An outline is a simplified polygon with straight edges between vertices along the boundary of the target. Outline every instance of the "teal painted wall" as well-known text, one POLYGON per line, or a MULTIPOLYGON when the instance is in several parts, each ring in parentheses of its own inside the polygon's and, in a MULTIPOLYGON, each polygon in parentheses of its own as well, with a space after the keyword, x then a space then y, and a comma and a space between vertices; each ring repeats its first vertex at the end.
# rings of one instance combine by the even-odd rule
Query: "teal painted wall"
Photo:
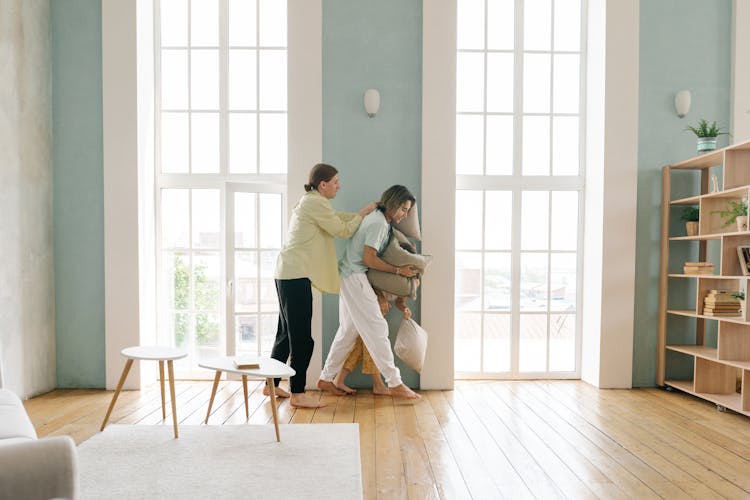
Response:
MULTIPOLYGON (((686 125, 695 125, 700 118, 715 120, 727 130, 730 122, 730 96, 732 11, 730 0, 661 0, 640 2, 640 56, 638 186, 636 255, 636 276, 635 321, 633 367, 633 386, 653 386, 656 382, 656 353, 661 189, 661 167, 696 155, 694 134, 684 131, 686 125), (683 120, 676 116, 673 103, 675 91, 689 89, 692 93, 692 109, 683 120)), ((675 187, 686 195, 696 188, 694 179, 681 178, 675 187)), ((686 245, 672 265, 696 257, 686 245)), ((727 136, 721 136, 719 147, 728 145, 727 136)), ((670 318, 670 324, 677 324, 679 318, 670 318)), ((680 224, 678 210, 673 218, 680 224)))
POLYGON ((101 0, 51 1, 53 181, 54 213, 55 315, 57 348, 57 387, 105 387, 104 336, 104 267, 102 111, 101 0))
MULTIPOLYGON (((339 209, 356 211, 368 201, 379 199, 383 191, 393 184, 405 184, 420 200, 421 172, 421 102, 422 2, 418 0, 323 0, 323 160, 339 168, 342 187, 333 205, 339 209), (381 94, 381 109, 375 118, 368 118, 363 108, 363 92, 369 88, 377 88, 381 94)), ((323 303, 323 354, 325 358, 338 326, 338 295, 325 295, 323 303)), ((405 383, 414 387, 418 386, 418 374, 397 360, 405 383)), ((370 377, 353 374, 348 380, 356 387, 371 386, 370 377)), ((402 314, 394 309, 388 317, 393 337, 402 314)), ((412 310, 419 309, 412 303, 412 310)))

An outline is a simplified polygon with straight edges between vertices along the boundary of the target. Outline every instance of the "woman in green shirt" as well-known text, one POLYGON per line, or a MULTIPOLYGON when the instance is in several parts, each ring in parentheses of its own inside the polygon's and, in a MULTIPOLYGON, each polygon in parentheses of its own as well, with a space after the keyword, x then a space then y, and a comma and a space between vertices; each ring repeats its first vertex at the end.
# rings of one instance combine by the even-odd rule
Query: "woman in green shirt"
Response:
MULTIPOLYGON (((326 404, 304 394, 306 382, 306 373, 311 357, 314 343, 311 333, 312 305, 312 286, 324 293, 339 293, 339 280, 334 237, 348 239, 354 234, 364 217, 376 208, 376 202, 369 203, 357 213, 334 211, 330 202, 340 189, 338 170, 331 165, 320 163, 312 168, 305 189, 306 193, 293 209, 285 244, 279 254, 274 275, 279 303, 279 317, 276 337, 270 357, 283 362, 289 361, 296 374, 290 378, 291 407, 322 407, 326 404)), ((290 395, 279 388, 276 394, 282 398, 290 395)))

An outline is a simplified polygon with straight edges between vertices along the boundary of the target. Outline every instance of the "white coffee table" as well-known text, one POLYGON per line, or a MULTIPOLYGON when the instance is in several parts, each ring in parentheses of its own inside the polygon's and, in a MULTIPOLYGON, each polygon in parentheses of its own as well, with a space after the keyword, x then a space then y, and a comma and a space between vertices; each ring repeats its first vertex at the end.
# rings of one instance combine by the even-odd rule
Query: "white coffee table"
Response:
POLYGON ((159 364, 162 410, 163 419, 166 419, 165 406, 164 367, 164 361, 168 362, 169 384, 170 388, 174 435, 178 439, 178 429, 176 411, 176 405, 174 381, 173 361, 187 356, 187 352, 182 349, 164 346, 135 346, 126 348, 120 352, 127 360, 116 389, 100 429, 102 432, 106 425, 120 393, 134 360, 157 360, 159 364))
MULTIPOLYGON (((255 369, 237 369, 234 364, 234 357, 221 357, 212 359, 199 363, 200 367, 216 371, 205 422, 207 424, 222 372, 233 373, 242 376, 246 417, 249 417, 247 381, 249 377, 256 379, 265 379, 269 390, 277 441, 280 441, 279 429, 274 382, 274 378, 288 378, 296 374, 295 370, 275 359, 264 357, 252 358, 259 363, 260 367, 255 369)), ((242 357, 243 361, 248 359, 247 355, 242 357)))

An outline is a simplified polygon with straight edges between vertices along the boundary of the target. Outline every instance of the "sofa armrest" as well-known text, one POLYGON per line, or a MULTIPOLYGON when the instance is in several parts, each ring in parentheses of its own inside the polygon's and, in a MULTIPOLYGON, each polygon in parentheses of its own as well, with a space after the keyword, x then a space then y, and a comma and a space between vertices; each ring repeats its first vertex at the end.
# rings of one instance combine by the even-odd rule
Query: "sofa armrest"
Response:
POLYGON ((46 500, 54 498, 76 499, 78 494, 78 462, 75 444, 69 436, 58 436, 43 439, 5 444, 0 443, 0 500, 13 499, 46 500))

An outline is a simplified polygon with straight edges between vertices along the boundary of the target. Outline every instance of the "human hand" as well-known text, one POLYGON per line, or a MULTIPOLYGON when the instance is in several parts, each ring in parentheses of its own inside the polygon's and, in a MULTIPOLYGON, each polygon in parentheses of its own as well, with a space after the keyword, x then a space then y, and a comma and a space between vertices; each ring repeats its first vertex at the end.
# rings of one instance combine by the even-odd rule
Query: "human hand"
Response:
POLYGON ((396 300, 396 306, 402 313, 405 319, 410 319, 412 315, 410 308, 406 305, 406 299, 403 297, 398 297, 396 300))
POLYGON ((396 270, 395 274, 406 277, 410 278, 415 276, 418 274, 418 270, 413 266, 409 265, 403 266, 396 266, 396 270))
POLYGON ((369 214, 374 211, 377 207, 377 202, 371 202, 359 211, 359 215, 363 217, 369 214))

